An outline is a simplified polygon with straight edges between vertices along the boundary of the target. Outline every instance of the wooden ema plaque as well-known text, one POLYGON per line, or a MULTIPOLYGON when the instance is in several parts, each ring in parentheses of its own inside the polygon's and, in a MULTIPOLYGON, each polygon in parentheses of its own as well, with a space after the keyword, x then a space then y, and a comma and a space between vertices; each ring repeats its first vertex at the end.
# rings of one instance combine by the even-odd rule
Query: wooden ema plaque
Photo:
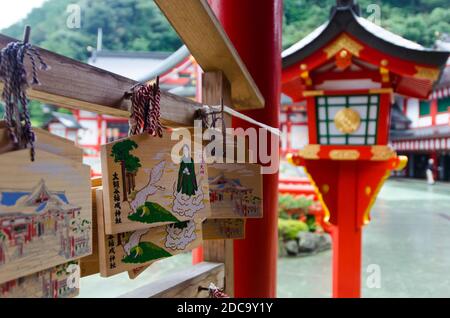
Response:
POLYGON ((203 222, 202 226, 203 240, 228 239, 245 239, 245 219, 207 219, 203 222))
POLYGON ((81 277, 84 277, 96 274, 100 272, 99 263, 98 238, 98 224, 97 220, 96 199, 96 190, 101 188, 101 179, 99 183, 97 179, 91 179, 91 183, 92 213, 92 254, 91 254, 80 259, 80 271, 81 277))
POLYGON ((211 219, 226 218, 261 218, 263 213, 262 204, 262 181, 261 168, 258 164, 236 163, 225 163, 221 164, 217 163, 208 165, 209 187, 209 193, 211 209, 211 219))
POLYGON ((31 163, 29 149, 8 152, 0 155, 0 223, 0 283, 2 283, 59 265, 92 253, 92 235, 91 231, 92 223, 92 206, 90 191, 90 168, 82 164, 41 150, 37 146, 36 153, 36 160, 31 163))
POLYGON ((175 255, 184 252, 189 251, 199 246, 202 241, 202 237, 201 224, 193 220, 169 224, 161 226, 116 234, 106 234, 104 230, 103 218, 101 213, 103 205, 103 199, 102 190, 97 190, 97 212, 99 248, 100 272, 101 276, 108 277, 125 271, 129 271, 129 276, 132 278, 147 266, 157 260, 175 255))
POLYGON ((60 265, 16 279, 0 284, 0 298, 70 298, 78 296, 79 292, 78 283, 79 283, 80 273, 77 267, 79 266, 77 261, 73 261, 60 265))
POLYGON ((210 215, 208 180, 206 164, 194 163, 191 144, 180 145, 179 141, 171 141, 170 132, 165 131, 162 138, 149 136, 148 134, 137 135, 102 146, 102 162, 104 199, 105 207, 105 233, 110 234, 115 234, 138 230, 142 230, 157 226, 196 219, 202 219, 210 215), (172 149, 178 145, 179 151, 176 156, 179 162, 173 162, 171 155, 172 149))
MULTIPOLYGON (((99 251, 98 244, 99 240, 98 229, 97 216, 98 218, 96 199, 97 189, 102 189, 101 184, 101 178, 95 178, 91 180, 92 189, 91 187, 93 207, 93 212, 92 216, 93 224, 93 241, 92 245, 93 247, 93 251, 91 255, 84 257, 80 259, 80 265, 81 277, 84 277, 99 273, 100 273, 99 251)), ((133 269, 128 271, 128 275, 131 280, 136 278, 147 269, 151 265, 145 265, 145 266, 133 268, 133 269)), ((101 239, 105 238, 103 235, 101 239)), ((100 214, 103 216, 103 213, 100 214)))

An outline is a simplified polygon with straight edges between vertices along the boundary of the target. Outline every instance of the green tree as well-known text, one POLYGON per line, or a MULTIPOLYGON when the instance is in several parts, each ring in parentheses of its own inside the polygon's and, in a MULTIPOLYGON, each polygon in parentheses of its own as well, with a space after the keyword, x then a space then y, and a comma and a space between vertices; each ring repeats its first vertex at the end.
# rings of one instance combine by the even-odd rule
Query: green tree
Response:
MULTIPOLYGON (((361 10, 362 17, 369 17, 372 13, 367 10, 369 4, 378 4, 381 9, 381 26, 397 34, 427 47, 432 47, 436 39, 436 34, 441 33, 450 33, 450 8, 448 0, 358 0, 361 10)), ((335 4, 336 0, 313 1, 315 0, 284 0, 284 15, 283 48, 287 48, 298 41, 328 20, 331 7, 335 4)))
POLYGON ((111 155, 116 163, 120 163, 121 167, 122 182, 123 190, 123 201, 128 201, 128 196, 134 188, 135 186, 134 178, 137 172, 139 167, 141 167, 140 160, 139 158, 129 153, 139 146, 133 141, 128 139, 114 144, 111 151, 111 155))
MULTIPOLYGON (((103 45, 105 50, 118 51, 174 51, 180 47, 182 43, 153 1, 147 0, 47 0, 41 8, 34 9, 25 19, 0 32, 18 38, 22 37, 24 25, 28 24, 33 27, 32 38, 32 43, 70 57, 85 61, 89 57, 88 46, 96 47, 97 29, 102 27, 104 36, 103 45), (80 29, 69 29, 66 25, 66 20, 68 16, 66 9, 69 4, 79 4, 82 12, 80 29)), ((450 9, 449 0, 359 0, 362 16, 367 17, 373 13, 367 11, 368 4, 378 4, 381 9, 381 25, 391 31, 428 47, 433 45, 437 33, 450 33, 450 9)), ((329 19, 330 8, 337 2, 334 0, 284 0, 283 47, 286 48, 304 37, 329 19)))
POLYGON ((23 33, 24 26, 28 24, 32 26, 32 43, 60 54, 80 60, 86 61, 89 56, 87 48, 96 46, 98 28, 103 28, 103 46, 105 50, 118 51, 176 51, 182 44, 179 38, 153 1, 144 0, 48 0, 39 8, 33 9, 25 19, 0 32, 20 39, 23 33), (78 4, 81 9, 81 28, 69 29, 65 23, 69 15, 66 11, 68 4, 78 4))
POLYGON ((125 167, 127 174, 128 185, 129 193, 133 190, 135 189, 135 178, 138 170, 141 166, 139 158, 134 156, 130 156, 126 159, 125 163, 125 167))

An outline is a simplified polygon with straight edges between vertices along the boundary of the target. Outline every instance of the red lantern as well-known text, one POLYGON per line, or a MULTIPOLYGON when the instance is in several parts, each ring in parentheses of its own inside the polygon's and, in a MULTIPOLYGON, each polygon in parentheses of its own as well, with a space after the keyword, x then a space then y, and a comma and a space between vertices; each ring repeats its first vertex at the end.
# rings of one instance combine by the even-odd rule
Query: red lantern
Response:
POLYGON ((288 158, 294 165, 304 165, 326 209, 326 221, 332 224, 333 246, 333 297, 359 297, 361 285, 361 228, 370 221, 370 209, 384 181, 393 169, 402 169, 406 164, 407 158, 398 157, 395 151, 388 145, 390 110, 394 93, 427 99, 448 58, 448 53, 430 51, 397 36, 358 16, 357 6, 338 3, 326 27, 321 27, 312 34, 283 53, 283 74, 282 78, 283 92, 292 98, 294 102, 306 101, 308 120, 309 144, 297 154, 291 154, 288 158), (298 68, 308 73, 309 82, 298 76, 298 68))

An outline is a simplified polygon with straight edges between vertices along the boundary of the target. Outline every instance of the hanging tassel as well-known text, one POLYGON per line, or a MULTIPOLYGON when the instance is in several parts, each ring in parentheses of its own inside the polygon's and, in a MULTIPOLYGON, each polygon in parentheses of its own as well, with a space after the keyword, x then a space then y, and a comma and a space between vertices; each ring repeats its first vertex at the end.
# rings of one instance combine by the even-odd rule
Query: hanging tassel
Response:
POLYGON ((131 101, 132 105, 131 110, 131 114, 129 122, 130 128, 129 135, 134 135, 146 132, 153 136, 157 136, 162 137, 163 129, 160 120, 160 95, 159 78, 158 76, 154 84, 145 85, 139 84, 132 88, 131 97, 131 101))
POLYGON ((197 289, 200 291, 208 291, 209 295, 209 298, 230 298, 227 294, 222 291, 224 290, 219 289, 214 283, 210 283, 209 287, 208 288, 202 287, 201 286, 197 289))
POLYGON ((41 57, 38 51, 29 44, 29 39, 31 30, 28 25, 25 30, 24 41, 14 42, 10 43, 0 51, 0 79, 4 84, 2 99, 5 104, 5 119, 11 140, 16 148, 26 148, 30 146, 30 153, 31 161, 34 161, 35 152, 34 148, 35 136, 32 130, 31 122, 28 107, 28 99, 26 95, 26 91, 29 86, 26 69, 24 63, 25 56, 28 56, 32 65, 32 80, 31 85, 38 85, 39 82, 36 69, 47 70, 48 67, 41 57))

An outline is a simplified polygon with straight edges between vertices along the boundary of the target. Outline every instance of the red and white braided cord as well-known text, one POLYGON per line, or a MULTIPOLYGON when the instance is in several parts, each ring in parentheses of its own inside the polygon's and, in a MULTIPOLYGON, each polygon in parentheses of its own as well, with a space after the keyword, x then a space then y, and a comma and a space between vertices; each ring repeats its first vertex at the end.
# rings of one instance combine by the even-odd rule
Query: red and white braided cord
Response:
POLYGON ((162 137, 162 126, 160 120, 160 87, 156 83, 152 85, 140 85, 134 88, 131 99, 132 105, 130 120, 130 130, 129 134, 133 135, 145 132, 146 130, 150 135, 162 137))
POLYGON ((212 283, 211 283, 209 287, 209 297, 212 298, 230 298, 229 296, 217 287, 212 283))

